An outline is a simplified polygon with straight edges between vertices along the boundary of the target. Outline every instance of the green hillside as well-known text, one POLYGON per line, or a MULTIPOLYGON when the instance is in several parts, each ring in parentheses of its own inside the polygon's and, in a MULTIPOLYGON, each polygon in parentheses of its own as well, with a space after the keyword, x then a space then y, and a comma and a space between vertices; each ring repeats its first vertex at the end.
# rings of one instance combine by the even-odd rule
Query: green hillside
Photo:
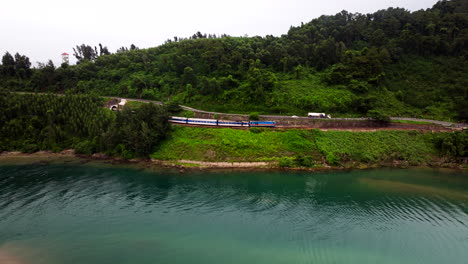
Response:
POLYGON ((438 1, 431 9, 410 12, 401 8, 390 8, 370 14, 351 13, 344 11, 332 16, 322 16, 292 28, 282 36, 242 37, 208 35, 198 32, 187 39, 175 37, 162 45, 151 49, 122 48, 112 55, 106 47, 95 48, 83 44, 74 50, 79 64, 55 67, 52 62, 42 64, 37 68, 32 68, 28 58, 19 54, 13 55, 7 53, 2 58, 0 86, 8 90, 46 92, 87 93, 150 99, 177 102, 207 110, 246 113, 254 111, 262 113, 303 114, 309 111, 330 113, 336 116, 366 116, 370 110, 376 110, 388 115, 422 117, 444 120, 468 120, 468 4, 466 0, 438 1))
POLYGON ((441 161, 455 161, 460 157, 465 157, 468 153, 468 134, 463 132, 449 133, 426 133, 415 131, 393 131, 359 132, 307 130, 247 130, 199 128, 176 126, 167 140, 163 142, 151 156, 152 158, 177 162, 178 160, 243 162, 248 161, 278 161, 280 166, 287 167, 309 167, 322 166, 325 161, 328 165, 355 166, 361 164, 383 164, 387 162, 399 162, 410 165, 421 165, 441 161))

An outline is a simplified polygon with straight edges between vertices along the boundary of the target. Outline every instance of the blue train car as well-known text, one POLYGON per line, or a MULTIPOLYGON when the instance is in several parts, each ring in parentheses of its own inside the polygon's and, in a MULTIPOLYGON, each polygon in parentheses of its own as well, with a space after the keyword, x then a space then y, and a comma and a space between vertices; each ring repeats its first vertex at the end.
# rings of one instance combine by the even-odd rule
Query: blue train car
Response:
POLYGON ((250 121, 249 123, 250 127, 275 127, 276 123, 277 122, 271 121, 250 121))

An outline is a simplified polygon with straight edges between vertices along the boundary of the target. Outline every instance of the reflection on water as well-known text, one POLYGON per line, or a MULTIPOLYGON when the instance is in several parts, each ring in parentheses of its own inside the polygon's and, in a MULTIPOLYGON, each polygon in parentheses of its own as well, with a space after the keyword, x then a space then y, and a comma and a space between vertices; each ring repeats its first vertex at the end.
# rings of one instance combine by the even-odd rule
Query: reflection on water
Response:
POLYGON ((442 187, 422 185, 413 183, 409 183, 398 181, 385 180, 369 178, 360 178, 359 181, 360 183, 377 191, 388 192, 402 193, 411 194, 417 194, 425 196, 438 196, 448 198, 457 199, 468 200, 468 192, 461 190, 455 190, 442 187))
MULTIPOLYGON (((37 263, 38 259, 34 260, 34 257, 38 256, 42 258, 41 256, 41 252, 39 252, 21 245, 14 242, 3 243, 0 247, 0 264, 28 264, 37 263)), ((42 262, 45 263, 47 262, 42 262)))
POLYGON ((166 172, 137 171, 127 168, 109 168, 73 165, 0 166, 0 263, 115 263, 437 263, 464 263, 468 256, 468 176, 463 172, 424 170, 382 170, 322 173, 263 172, 199 172, 180 175, 166 172))

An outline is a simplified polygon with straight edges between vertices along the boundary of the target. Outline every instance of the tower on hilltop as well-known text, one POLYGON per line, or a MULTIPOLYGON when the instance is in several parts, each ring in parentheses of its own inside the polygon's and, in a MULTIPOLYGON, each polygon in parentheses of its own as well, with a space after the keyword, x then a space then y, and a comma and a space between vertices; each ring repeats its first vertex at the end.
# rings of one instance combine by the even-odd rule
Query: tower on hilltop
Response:
POLYGON ((63 53, 61 54, 62 58, 62 63, 70 64, 69 63, 69 54, 67 53, 63 53))

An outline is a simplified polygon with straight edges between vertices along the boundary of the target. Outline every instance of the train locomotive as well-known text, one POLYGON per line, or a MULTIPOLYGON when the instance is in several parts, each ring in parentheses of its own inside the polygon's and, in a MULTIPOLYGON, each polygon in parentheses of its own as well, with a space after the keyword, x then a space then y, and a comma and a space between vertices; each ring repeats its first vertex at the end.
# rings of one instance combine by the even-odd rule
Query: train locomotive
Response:
POLYGON ((205 119, 194 118, 176 117, 170 117, 169 122, 175 123, 195 125, 213 126, 236 127, 275 127, 276 123, 273 121, 235 121, 227 120, 205 119))

